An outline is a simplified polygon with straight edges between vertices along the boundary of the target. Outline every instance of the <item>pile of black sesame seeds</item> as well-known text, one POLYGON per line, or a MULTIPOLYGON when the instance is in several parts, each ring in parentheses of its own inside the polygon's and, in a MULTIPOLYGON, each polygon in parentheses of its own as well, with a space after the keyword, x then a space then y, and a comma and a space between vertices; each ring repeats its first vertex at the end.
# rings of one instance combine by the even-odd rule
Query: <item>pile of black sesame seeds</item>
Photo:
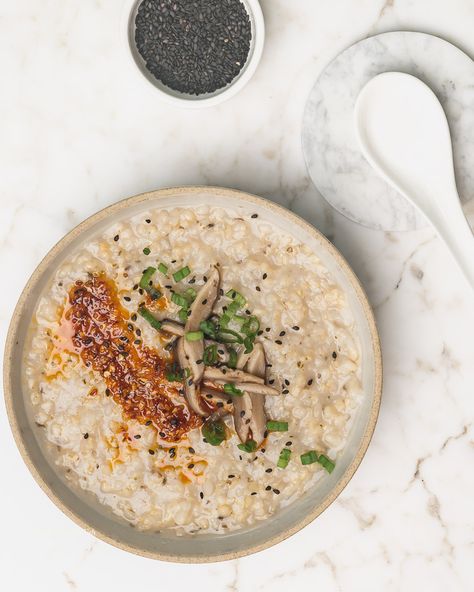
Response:
POLYGON ((239 73, 245 64, 250 50, 251 32, 251 25, 248 13, 241 0, 143 0, 139 6, 135 21, 135 42, 148 70, 161 82, 172 89, 187 94, 198 95, 212 93, 230 83, 239 73))

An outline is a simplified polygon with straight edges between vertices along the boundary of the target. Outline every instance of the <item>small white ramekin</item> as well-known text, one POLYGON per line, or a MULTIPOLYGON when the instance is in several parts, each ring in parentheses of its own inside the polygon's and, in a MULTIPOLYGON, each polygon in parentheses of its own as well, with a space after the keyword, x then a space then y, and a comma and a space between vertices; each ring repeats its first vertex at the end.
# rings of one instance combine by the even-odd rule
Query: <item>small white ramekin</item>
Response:
POLYGON ((126 43, 126 49, 135 71, 141 74, 140 78, 147 81, 149 87, 155 89, 162 100, 172 104, 190 108, 197 108, 215 106, 230 98, 240 91, 252 77, 259 63, 263 51, 265 32, 265 26, 262 11, 258 0, 241 0, 249 14, 252 36, 249 53, 245 64, 239 74, 227 85, 213 93, 199 95, 197 96, 176 91, 168 87, 159 80, 147 69, 135 43, 135 19, 138 8, 142 0, 125 0, 124 11, 122 21, 122 28, 126 43))

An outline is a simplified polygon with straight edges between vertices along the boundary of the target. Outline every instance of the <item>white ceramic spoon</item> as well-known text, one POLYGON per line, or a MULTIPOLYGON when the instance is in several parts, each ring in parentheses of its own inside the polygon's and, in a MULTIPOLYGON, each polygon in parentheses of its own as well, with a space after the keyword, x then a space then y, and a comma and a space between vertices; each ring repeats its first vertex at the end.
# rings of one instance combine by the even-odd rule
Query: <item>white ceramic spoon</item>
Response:
POLYGON ((448 123, 442 107, 432 90, 415 76, 397 72, 387 72, 374 77, 361 91, 356 102, 354 115, 356 131, 364 156, 379 174, 425 215, 448 246, 471 286, 474 290, 474 238, 461 207, 455 180, 451 140, 448 123))

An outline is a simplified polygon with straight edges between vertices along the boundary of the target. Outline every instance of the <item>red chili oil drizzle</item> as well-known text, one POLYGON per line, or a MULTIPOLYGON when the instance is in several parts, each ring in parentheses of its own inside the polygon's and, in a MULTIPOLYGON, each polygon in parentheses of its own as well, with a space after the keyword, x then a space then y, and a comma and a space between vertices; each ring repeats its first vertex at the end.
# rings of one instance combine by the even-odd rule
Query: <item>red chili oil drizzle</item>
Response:
POLYGON ((64 315, 64 320, 72 325, 73 332, 72 341, 74 348, 86 366, 98 372, 103 378, 107 387, 106 394, 122 407, 126 415, 143 423, 152 422, 163 440, 177 442, 189 431, 201 425, 202 421, 199 416, 189 409, 180 391, 180 385, 167 380, 165 376, 165 362, 155 350, 141 344, 135 344, 136 338, 129 322, 129 314, 120 304, 115 284, 103 275, 96 275, 85 282, 77 281, 69 292, 69 305, 64 315))

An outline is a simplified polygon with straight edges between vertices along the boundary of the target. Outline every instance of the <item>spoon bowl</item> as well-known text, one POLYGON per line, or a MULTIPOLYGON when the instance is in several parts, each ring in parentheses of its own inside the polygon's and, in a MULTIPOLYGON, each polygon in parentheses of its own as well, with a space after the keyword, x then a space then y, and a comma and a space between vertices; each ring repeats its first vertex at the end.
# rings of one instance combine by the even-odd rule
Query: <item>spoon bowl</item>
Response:
POLYGON ((356 132, 362 152, 374 169, 420 211, 424 214, 447 245, 472 288, 474 288, 474 242, 472 232, 463 213, 456 187, 450 131, 444 111, 436 96, 428 86, 414 76, 398 72, 387 72, 377 76, 367 83, 360 93, 356 102, 354 114, 356 132))

